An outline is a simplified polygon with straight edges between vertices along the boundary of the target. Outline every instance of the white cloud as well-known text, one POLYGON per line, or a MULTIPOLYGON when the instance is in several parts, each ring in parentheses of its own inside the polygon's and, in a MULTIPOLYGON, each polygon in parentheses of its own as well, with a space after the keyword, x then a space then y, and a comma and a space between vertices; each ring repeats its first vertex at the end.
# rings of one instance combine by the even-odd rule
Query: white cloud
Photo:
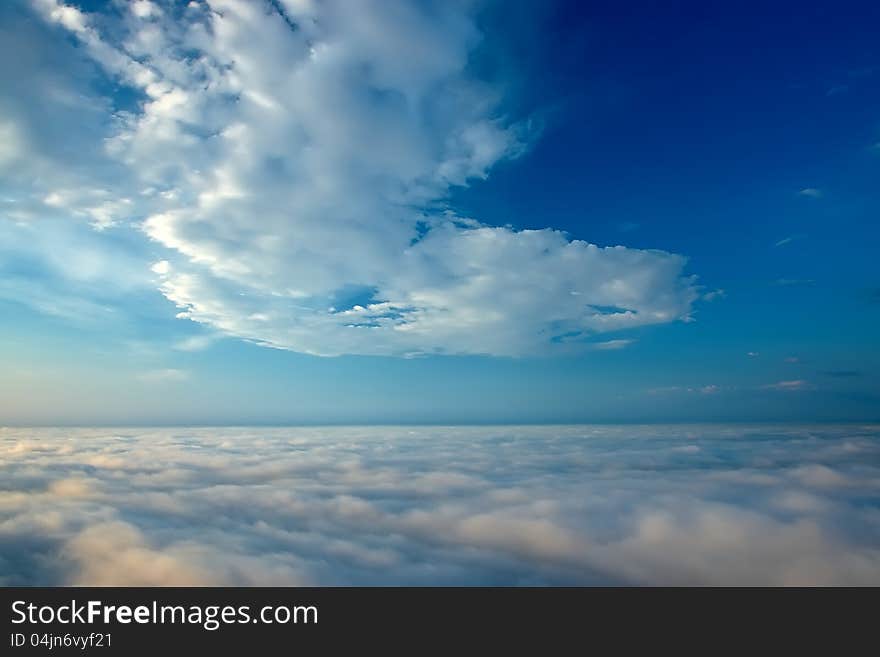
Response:
POLYGON ((624 349, 636 341, 632 339, 617 339, 595 343, 593 344, 593 348, 599 350, 615 350, 624 349))
POLYGON ((686 388, 679 386, 663 386, 661 387, 656 387, 648 389, 646 392, 651 395, 658 395, 674 393, 680 392, 686 390, 686 388))
POLYGON ((212 334, 205 334, 192 336, 185 338, 174 343, 173 348, 180 351, 185 351, 189 352, 200 351, 207 349, 220 339, 219 336, 212 334))
POLYGON ((803 188, 798 193, 799 195, 811 198, 820 198, 823 196, 823 192, 819 189, 815 188, 803 188))
POLYGON ((496 162, 521 156, 530 138, 528 122, 511 122, 504 114, 497 90, 472 77, 467 61, 481 37, 465 7, 457 4, 280 2, 277 7, 239 0, 210 0, 211 11, 163 12, 155 3, 135 2, 129 15, 99 20, 52 0, 34 0, 34 5, 50 23, 71 31, 83 51, 109 75, 141 96, 138 106, 112 111, 108 99, 96 100, 90 129, 75 137, 89 140, 89 165, 70 175, 49 148, 43 158, 54 187, 42 191, 32 213, 54 208, 106 229, 123 222, 138 223, 149 238, 166 250, 158 267, 163 295, 179 306, 179 316, 214 327, 219 332, 279 348, 324 355, 458 353, 513 355, 577 348, 598 333, 687 319, 699 294, 693 278, 683 275, 686 259, 667 252, 619 247, 601 248, 553 230, 519 231, 456 216, 446 205, 452 188, 486 178, 496 162), (298 26, 293 31, 277 8, 298 26))
POLYGON ((817 487, 821 488, 830 487, 836 487, 848 485, 847 479, 838 472, 833 469, 821 464, 811 464, 800 466, 792 470, 790 474, 799 481, 809 487, 817 487))
POLYGON ((3 166, 14 161, 21 154, 24 149, 21 143, 22 139, 19 133, 18 128, 13 122, 5 121, 0 124, 0 166, 3 166))
POLYGON ((145 267, 148 260, 139 256, 128 240, 128 235, 120 231, 95 231, 80 223, 51 218, 35 221, 13 222, 0 219, 0 298, 14 301, 35 308, 44 313, 80 323, 107 322, 114 314, 121 300, 137 292, 149 289, 150 278, 145 267))
POLYGON ((798 391, 807 389, 810 387, 808 382, 803 380, 786 380, 763 386, 763 388, 784 391, 798 391))
POLYGON ((787 236, 777 241, 773 246, 779 247, 787 245, 797 240, 801 240, 805 238, 805 235, 801 234, 795 234, 793 235, 787 236))
POLYGON ((135 525, 119 521, 110 521, 90 525, 69 539, 62 548, 63 558, 71 562, 76 574, 69 583, 73 585, 106 586, 191 586, 232 585, 243 583, 267 586, 282 581, 294 586, 308 583, 293 566, 286 564, 278 567, 272 554, 262 558, 235 554, 227 543, 225 551, 213 546, 184 539, 158 548, 152 545, 135 525))
POLYGON ((877 427, 827 426, 810 428, 686 426, 459 427, 148 429, 0 429, 0 584, 163 585, 587 584, 880 585, 877 511, 869 502, 879 493, 877 427))
POLYGON ((135 0, 131 3, 130 8, 131 12, 136 16, 140 18, 144 18, 157 17, 162 15, 162 10, 154 3, 149 0, 135 0))
POLYGON ((682 393, 706 395, 714 395, 727 390, 732 390, 733 388, 724 388, 716 384, 706 384, 697 386, 666 386, 647 389, 647 393, 651 395, 662 395, 676 393, 682 393))
POLYGON ((80 10, 73 6, 51 0, 35 0, 34 4, 45 12, 51 20, 58 22, 66 28, 76 33, 83 33, 87 31, 86 17, 80 10))
POLYGON ((157 274, 161 275, 165 275, 171 272, 171 268, 170 264, 167 260, 163 260, 155 263, 151 266, 151 271, 157 274))
POLYGON ((170 382, 178 382, 187 380, 190 375, 188 371, 174 368, 161 369, 151 370, 141 373, 138 378, 143 381, 151 383, 170 382))

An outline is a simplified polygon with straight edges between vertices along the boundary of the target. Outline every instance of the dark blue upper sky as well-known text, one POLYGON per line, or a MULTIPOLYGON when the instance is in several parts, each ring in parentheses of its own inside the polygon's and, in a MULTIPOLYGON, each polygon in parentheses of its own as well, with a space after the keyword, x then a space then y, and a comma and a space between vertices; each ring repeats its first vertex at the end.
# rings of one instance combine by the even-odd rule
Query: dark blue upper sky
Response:
MULTIPOLYGON (((320 42, 356 58, 358 77, 326 64, 300 76, 232 79, 236 94, 283 118, 265 137, 256 129, 269 123, 197 94, 200 86, 159 57, 163 50, 198 48, 243 70, 249 60, 285 73, 284 57, 298 57, 270 8, 242 22, 265 35, 264 51, 232 40, 215 24, 210 48, 190 34, 173 36, 168 7, 133 18, 109 4, 80 2, 78 14, 46 14, 19 2, 0 10, 3 35, 28 34, 28 39, 5 39, 3 81, 0 118, 8 143, 29 145, 0 158, 9 173, 2 185, 0 252, 0 421, 47 423, 750 421, 877 420, 880 416, 880 271, 877 264, 880 156, 880 6, 876 3, 583 3, 494 3, 461 15, 429 7, 425 24, 403 11, 362 16, 357 24, 381 26, 380 47, 338 15, 303 16, 279 2, 293 24, 326 26, 309 39, 320 63, 320 42), (658 308, 690 321, 640 322, 615 330, 584 328, 555 301, 556 281, 527 292, 544 274, 604 290, 602 276, 656 281, 637 293, 640 317, 658 308), (456 304, 455 334, 442 322, 425 325, 423 343, 397 343, 399 330, 364 347, 318 322, 290 329, 341 290, 356 290, 367 309, 348 303, 362 331, 404 318, 423 300, 425 318, 456 304), (493 228, 508 242, 476 254, 466 227, 429 230, 418 269, 391 254, 400 199, 430 215, 438 206, 493 228), (526 229, 548 229, 601 246, 622 245, 635 261, 573 264, 573 272, 524 261, 526 229), (655 271, 654 251, 683 255, 698 298, 665 302, 679 284, 655 271), (206 137, 203 144, 169 153, 159 129, 124 122, 151 114, 206 137), (107 62, 96 40, 150 65, 162 79, 149 88, 107 62), (529 341, 536 330, 577 336, 586 348, 538 354, 529 341), (209 139, 238 124, 252 128, 233 159, 221 159, 209 139), (80 153, 91 127, 119 151, 64 163, 63 150, 80 153), (84 118, 60 131, 69 144, 33 146, 71 114, 55 110, 70 101, 84 118), (400 97, 424 112, 425 124, 386 123, 400 97), (303 93, 336 100, 326 124, 299 100, 303 93), (481 314, 500 317, 499 324, 475 324, 480 340, 460 328, 481 314), (189 172, 225 172, 209 193, 189 172), (294 191, 300 177, 309 193, 326 183, 335 191, 325 199, 294 191), (473 137, 481 141, 463 157, 448 144, 473 137), (480 291, 481 312, 471 286, 484 279, 509 283, 480 291), (158 115, 177 87, 189 101, 158 115), (243 168, 257 153, 271 168, 243 168), (350 91, 372 74, 369 95, 350 91), (316 222, 291 225, 315 209, 316 222), (378 151, 368 138, 376 131, 384 136, 378 151), (329 220, 339 240, 320 232, 329 220), (95 189, 86 199, 66 190, 95 189), (516 133, 518 146, 498 147, 516 133), (195 322, 174 318, 183 308, 195 322), (60 255, 66 244, 79 255, 60 255)), ((600 314, 628 306, 595 293, 600 314)), ((231 5, 221 9, 227 22, 239 15, 231 5)))

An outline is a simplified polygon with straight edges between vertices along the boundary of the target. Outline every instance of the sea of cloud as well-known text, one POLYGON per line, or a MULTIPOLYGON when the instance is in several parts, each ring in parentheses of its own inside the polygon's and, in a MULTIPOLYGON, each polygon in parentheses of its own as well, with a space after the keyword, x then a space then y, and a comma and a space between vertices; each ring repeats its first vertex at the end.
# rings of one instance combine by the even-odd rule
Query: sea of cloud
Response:
POLYGON ((0 429, 0 584, 7 585, 398 585, 586 585, 595 584, 880 585, 880 428, 872 426, 774 427, 710 426, 539 426, 531 427, 367 427, 171 429, 0 429))

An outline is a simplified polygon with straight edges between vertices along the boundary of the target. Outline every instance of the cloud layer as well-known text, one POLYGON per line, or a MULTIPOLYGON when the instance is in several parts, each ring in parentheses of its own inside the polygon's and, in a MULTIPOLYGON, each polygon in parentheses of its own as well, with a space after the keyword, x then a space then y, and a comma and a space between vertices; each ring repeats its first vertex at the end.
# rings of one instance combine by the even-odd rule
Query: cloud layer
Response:
POLYGON ((880 457, 877 427, 573 427, 206 429, 117 430, 79 429, 3 429, 0 433, 0 584, 97 584, 116 585, 255 584, 379 585, 384 584, 684 584, 779 585, 880 584, 880 457))
POLYGON ((54 0, 32 0, 52 32, 68 33, 72 61, 59 81, 34 78, 22 83, 22 101, 9 100, 0 125, 9 136, 0 164, 19 171, 12 217, 19 221, 45 216, 73 218, 105 232, 136 224, 162 254, 144 274, 188 318, 229 334, 275 347, 322 355, 458 353, 520 355, 572 348, 602 333, 688 318, 699 292, 681 256, 660 251, 596 246, 553 230, 518 230, 459 216, 447 204, 452 189, 486 178, 496 162, 521 156, 536 133, 529 123, 505 117, 499 92, 474 76, 471 63, 480 38, 470 3, 340 2, 213 0, 209 2, 120 4, 117 11, 95 16, 54 0), (46 141, 43 122, 72 123, 77 129, 46 141), (25 106, 42 105, 46 116, 28 116, 25 106))

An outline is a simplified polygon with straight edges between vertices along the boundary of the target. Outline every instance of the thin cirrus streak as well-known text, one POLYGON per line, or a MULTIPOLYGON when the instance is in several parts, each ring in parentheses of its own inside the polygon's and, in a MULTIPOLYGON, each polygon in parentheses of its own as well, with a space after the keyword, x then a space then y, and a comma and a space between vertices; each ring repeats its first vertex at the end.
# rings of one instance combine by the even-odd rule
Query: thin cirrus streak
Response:
MULTIPOLYGON (((70 38, 53 43, 83 70, 51 81, 17 72, 9 120, 0 124, 8 138, 0 165, 7 168, 17 198, 10 242, 33 242, 31 224, 57 233, 52 217, 77 218, 82 232, 93 229, 109 234, 135 228, 143 245, 135 250, 137 285, 158 289, 172 303, 167 312, 262 345, 319 355, 357 354, 403 356, 438 353, 516 356, 581 349, 599 334, 689 319, 701 288, 685 270, 686 258, 669 252, 620 246, 600 247, 551 228, 519 230, 457 215, 447 201, 453 190, 487 178, 495 164, 521 156, 541 135, 535 120, 507 118, 499 90, 475 77, 468 63, 482 39, 469 3, 261 3, 227 0, 183 4, 139 2, 126 11, 94 15, 56 0, 32 0, 31 5, 51 29, 70 38), (74 122, 77 127, 40 142, 35 139, 74 122), (112 98, 95 90, 115 86, 126 90, 112 98), (37 115, 25 111, 36 102, 45 109, 37 115)), ((42 289, 26 290, 18 283, 4 293, 62 314, 67 308, 42 289)), ((105 259, 120 252, 108 238, 78 237, 77 241, 103 246, 105 259)), ((64 279, 65 261, 40 263, 64 279)), ((103 274, 101 290, 117 287, 112 275, 103 274)))
POLYGON ((880 428, 873 426, 582 426, 510 427, 373 427, 162 429, 0 429, 0 583, 7 585, 434 584, 661 584, 880 585, 880 428))

